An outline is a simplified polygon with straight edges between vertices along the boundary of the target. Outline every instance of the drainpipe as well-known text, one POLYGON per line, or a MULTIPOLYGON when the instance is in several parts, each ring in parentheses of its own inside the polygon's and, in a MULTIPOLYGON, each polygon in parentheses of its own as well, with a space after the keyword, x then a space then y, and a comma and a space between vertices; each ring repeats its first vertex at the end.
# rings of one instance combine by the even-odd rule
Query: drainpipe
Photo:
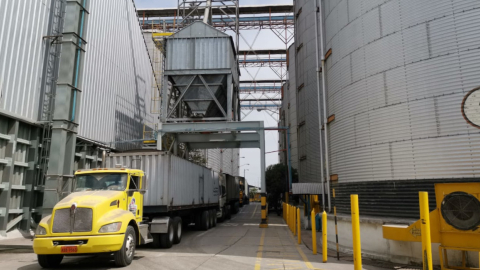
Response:
MULTIPOLYGON (((317 104, 318 108, 319 134, 320 159, 321 172, 322 190, 322 204, 325 208, 325 186, 324 163, 323 150, 322 139, 322 133, 321 129, 322 125, 321 109, 320 86, 320 82, 321 70, 319 60, 319 53, 320 47, 319 49, 318 32, 318 14, 317 9, 318 3, 317 5, 317 0, 314 1, 315 19, 315 30, 316 52, 316 61, 317 83, 317 104)), ((322 59, 323 59, 323 45, 321 49, 322 59)), ((328 169, 328 164, 327 167, 328 169)))
MULTIPOLYGON (((328 120, 327 109, 327 102, 326 83, 326 79, 325 72, 326 74, 325 63, 326 59, 325 58, 324 34, 323 15, 323 11, 322 7, 321 0, 319 0, 320 2, 318 6, 320 15, 320 36, 321 52, 322 76, 323 98, 324 120, 324 130, 325 152, 325 159, 326 173, 326 177, 330 177, 329 166, 329 152, 328 129, 327 118, 328 120)), ((328 211, 331 212, 331 202, 330 187, 330 183, 327 178, 326 182, 327 184, 328 211)))
MULTIPOLYGON (((79 49, 77 49, 77 56, 75 70, 74 87, 75 87, 73 95, 73 100, 72 115, 71 119, 72 123, 75 119, 76 109, 77 94, 78 82, 80 66, 80 62, 81 50, 83 34, 84 27, 85 13, 85 9, 82 9, 79 36, 79 49)), ((85 7, 85 0, 82 1, 82 6, 85 7)))

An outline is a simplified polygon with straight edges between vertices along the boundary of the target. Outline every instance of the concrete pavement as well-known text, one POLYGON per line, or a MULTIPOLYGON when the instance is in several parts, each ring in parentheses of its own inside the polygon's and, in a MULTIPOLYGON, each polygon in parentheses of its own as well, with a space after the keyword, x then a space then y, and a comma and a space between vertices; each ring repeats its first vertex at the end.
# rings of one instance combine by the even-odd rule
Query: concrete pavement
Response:
MULTIPOLYGON (((226 221, 207 231, 196 231, 192 228, 185 231, 181 243, 169 249, 154 249, 148 246, 138 248, 133 264, 123 269, 192 269, 205 270, 284 269, 353 269, 353 263, 345 255, 345 260, 337 262, 334 258, 329 258, 329 263, 323 263, 321 254, 315 255, 303 244, 299 245, 281 218, 274 213, 269 214, 269 228, 261 230, 258 226, 260 219, 260 204, 253 203, 242 208, 240 212, 230 220, 226 221)), ((2 269, 17 269, 26 270, 41 269, 36 260, 36 256, 31 250, 23 249, 18 253, 14 250, 0 250, 0 264, 2 269)), ((65 257, 60 269, 116 269, 111 256, 103 255, 102 256, 76 257, 65 257)), ((389 269, 396 269, 392 267, 381 267, 364 265, 364 269, 372 270, 389 269)))

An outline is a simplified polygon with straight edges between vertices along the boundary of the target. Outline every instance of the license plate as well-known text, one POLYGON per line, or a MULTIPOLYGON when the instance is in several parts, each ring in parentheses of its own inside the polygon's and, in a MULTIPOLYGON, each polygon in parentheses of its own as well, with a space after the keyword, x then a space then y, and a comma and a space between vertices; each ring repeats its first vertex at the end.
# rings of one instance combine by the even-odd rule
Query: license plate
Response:
POLYGON ((77 246, 62 246, 61 248, 61 252, 64 253, 77 253, 77 246))

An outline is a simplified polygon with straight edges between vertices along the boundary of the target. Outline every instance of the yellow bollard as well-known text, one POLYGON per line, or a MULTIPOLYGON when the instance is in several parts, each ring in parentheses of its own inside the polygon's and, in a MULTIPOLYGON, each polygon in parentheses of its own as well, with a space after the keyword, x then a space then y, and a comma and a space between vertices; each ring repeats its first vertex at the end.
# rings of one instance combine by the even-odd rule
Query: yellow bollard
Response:
POLYGON ((428 197, 428 192, 419 192, 420 206, 421 228, 422 245, 422 249, 423 269, 426 270, 432 270, 432 258, 431 241, 430 226, 430 222, 429 213, 430 215, 428 197))
POLYGON ((292 206, 293 214, 293 224, 292 222, 293 232, 294 236, 296 236, 296 227, 297 219, 296 214, 297 210, 296 212, 296 207, 292 206))
POLYGON ((327 232, 327 215, 325 211, 323 211, 322 216, 322 241, 323 241, 322 245, 323 251, 322 250, 323 258, 323 262, 326 263, 328 259, 328 251, 327 232))
POLYGON ((317 247, 316 230, 315 213, 314 209, 313 211, 312 209, 311 215, 311 219, 312 237, 312 246, 313 254, 317 254, 317 247))
POLYGON ((297 230, 298 240, 298 244, 301 244, 301 225, 300 212, 300 208, 297 208, 297 217, 298 215, 297 224, 297 230))
POLYGON ((352 226, 353 246, 354 252, 353 250, 354 264, 354 270, 361 270, 362 268, 361 246, 360 235, 359 214, 358 199, 358 195, 351 195, 351 204, 352 226))

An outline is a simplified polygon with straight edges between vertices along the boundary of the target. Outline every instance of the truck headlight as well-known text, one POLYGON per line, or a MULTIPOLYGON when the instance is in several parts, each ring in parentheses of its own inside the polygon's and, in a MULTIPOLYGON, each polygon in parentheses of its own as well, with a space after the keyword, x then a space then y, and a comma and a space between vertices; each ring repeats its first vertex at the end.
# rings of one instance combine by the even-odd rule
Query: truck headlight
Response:
POLYGON ((120 230, 122 225, 122 222, 115 222, 117 223, 113 223, 105 225, 100 228, 99 233, 109 233, 116 232, 120 230))
POLYGON ((35 235, 46 235, 47 233, 46 229, 43 227, 39 225, 38 225, 35 232, 35 235))

